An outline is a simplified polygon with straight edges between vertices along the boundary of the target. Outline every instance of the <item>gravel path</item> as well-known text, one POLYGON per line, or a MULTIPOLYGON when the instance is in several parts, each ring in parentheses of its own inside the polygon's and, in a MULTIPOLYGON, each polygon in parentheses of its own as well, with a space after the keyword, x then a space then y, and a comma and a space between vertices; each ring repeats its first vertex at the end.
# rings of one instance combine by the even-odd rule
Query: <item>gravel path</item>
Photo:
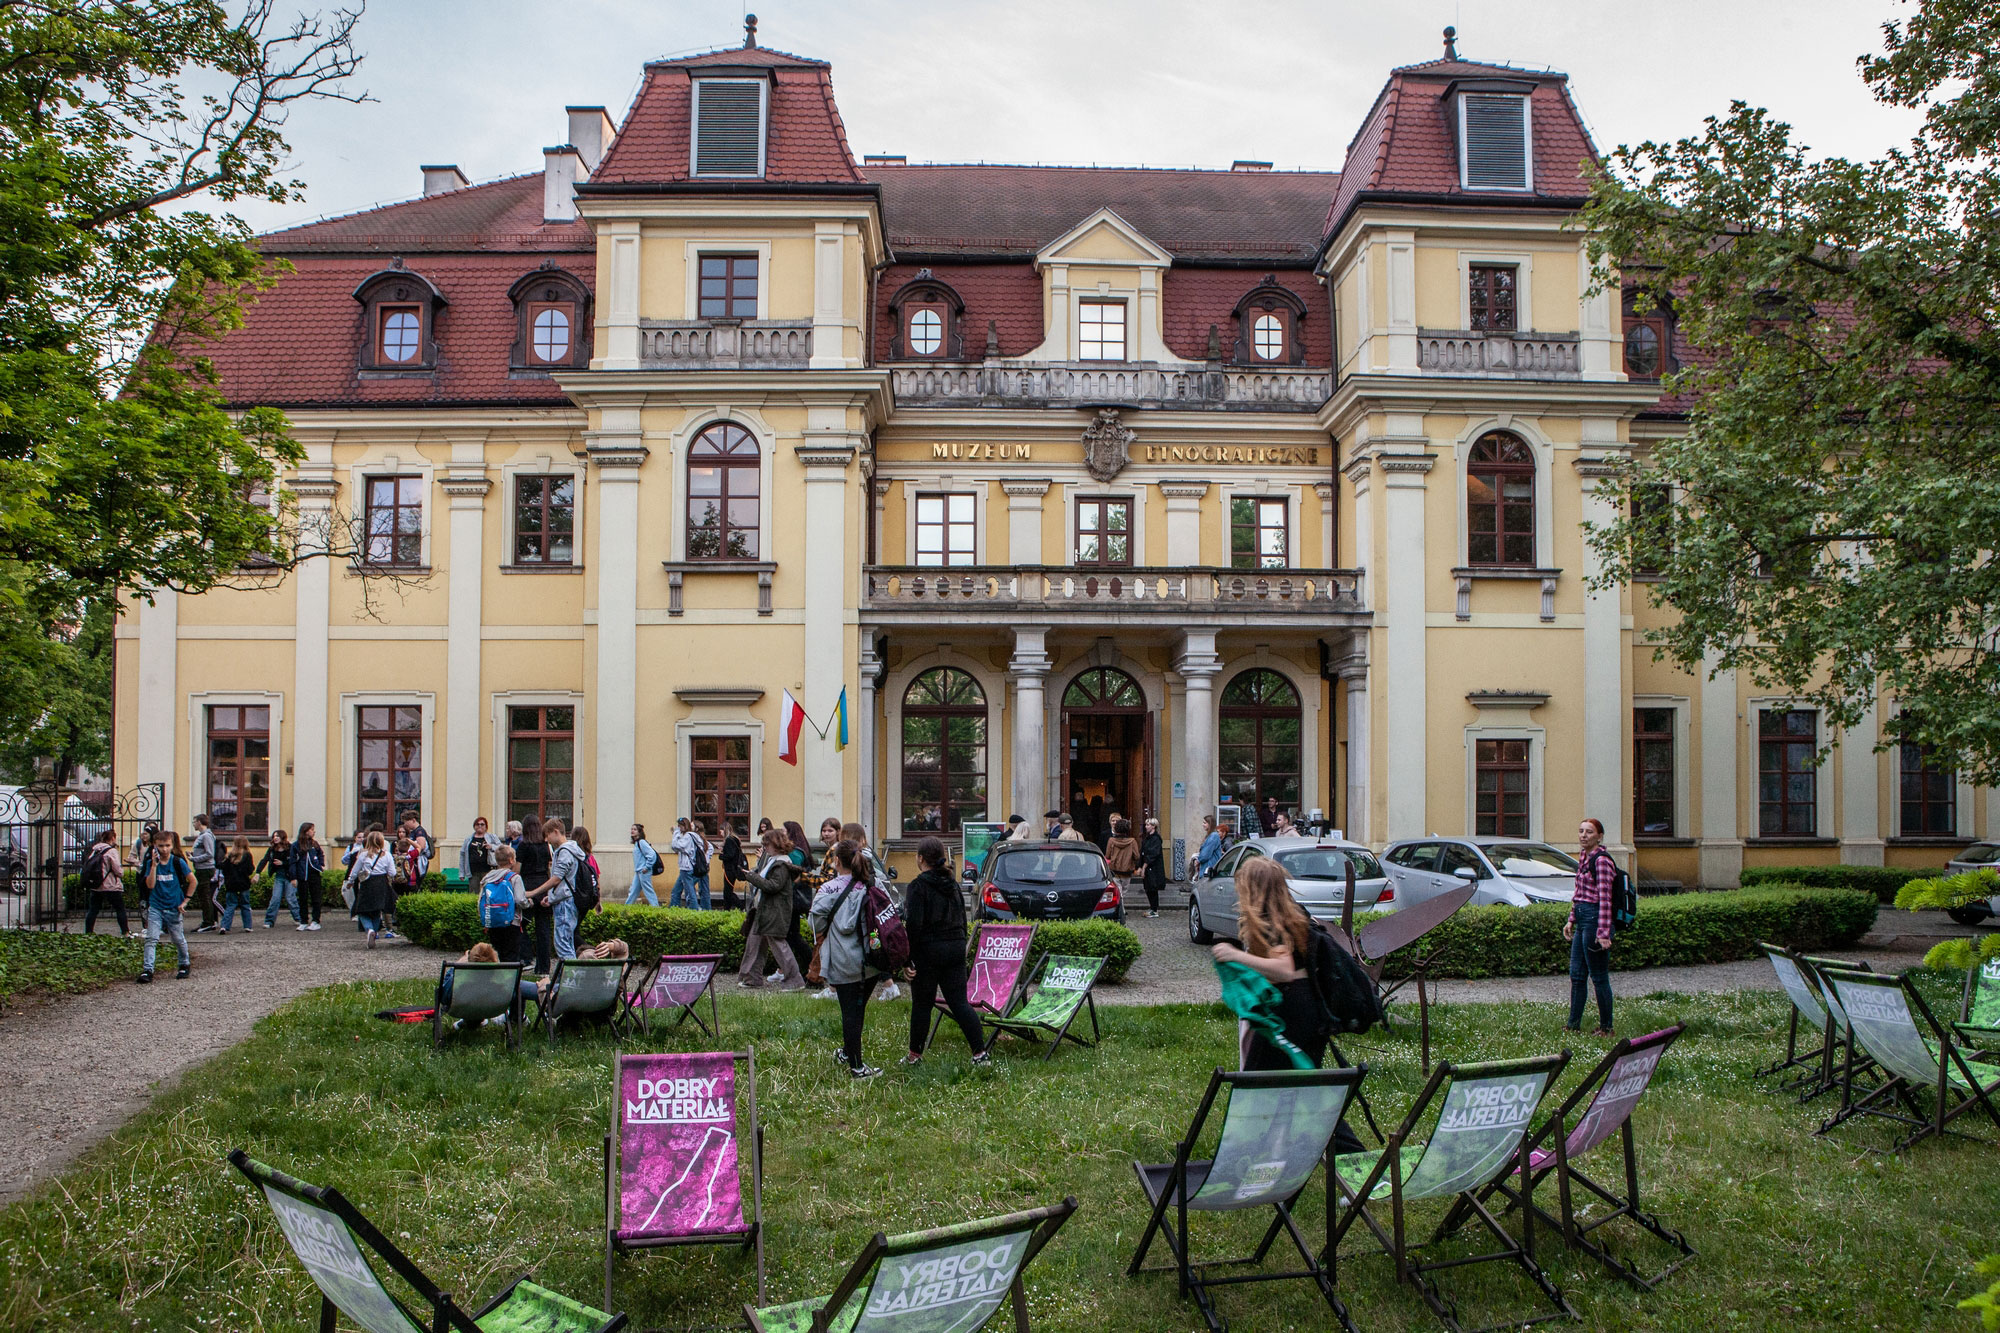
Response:
POLYGON ((354 979, 396 979, 435 973, 440 954, 398 941, 367 950, 344 914, 328 915, 322 932, 297 932, 283 915, 276 930, 234 931, 230 936, 189 935, 193 966, 188 980, 174 979, 172 943, 163 940, 157 980, 144 987, 125 981, 94 993, 11 1008, 0 1016, 0 1053, 11 1079, 0 1105, 0 1204, 10 1202, 108 1136, 184 1073, 247 1037, 256 1022, 305 990, 354 979))

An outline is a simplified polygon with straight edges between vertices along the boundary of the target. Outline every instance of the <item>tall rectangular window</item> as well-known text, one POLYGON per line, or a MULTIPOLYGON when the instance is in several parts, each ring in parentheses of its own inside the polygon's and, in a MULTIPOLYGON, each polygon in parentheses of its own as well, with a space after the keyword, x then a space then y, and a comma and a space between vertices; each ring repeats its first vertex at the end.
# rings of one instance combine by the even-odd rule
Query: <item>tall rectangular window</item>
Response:
POLYGON ((699 261, 698 317, 705 319, 723 318, 756 319, 758 311, 759 256, 755 255, 720 255, 702 254, 699 261))
POLYGON ((1632 542, 1632 570, 1636 575, 1658 575, 1673 552, 1673 503, 1671 486, 1661 483, 1642 483, 1633 488, 1631 500, 1632 542))
POLYGON ((1475 742, 1475 835, 1528 838, 1530 826, 1529 793, 1530 770, 1529 739, 1480 739, 1475 742))
POLYGON ((269 833, 270 713, 268 706, 211 705, 207 709, 208 785, 207 810, 217 835, 240 834, 257 839, 269 833))
POLYGON ((1255 497, 1233 497, 1230 502, 1231 526, 1231 567, 1238 569, 1280 569, 1290 567, 1287 500, 1255 497))
POLYGON ((693 81, 693 110, 692 175, 701 176, 758 177, 764 172, 764 119, 769 86, 761 79, 723 79, 704 78, 693 81))
POLYGON ((692 816, 708 836, 720 837, 729 831, 746 840, 750 833, 750 737, 737 735, 693 737, 693 756, 691 766, 692 816))
POLYGON ((1759 712, 1759 835, 1763 837, 1809 837, 1817 835, 1817 774, 1816 711, 1796 709, 1766 709, 1759 712))
POLYGON ((1122 301, 1084 301, 1079 303, 1079 358, 1088 361, 1122 361, 1126 359, 1126 307, 1122 301))
POLYGON ((1676 836, 1675 805, 1675 710, 1671 708, 1636 708, 1633 715, 1634 751, 1634 827, 1636 836, 1647 838, 1671 838, 1676 836))
POLYGON ((970 494, 918 494, 915 498, 915 543, 916 563, 920 566, 972 565, 976 563, 975 497, 970 494))
POLYGON ((363 564, 381 567, 417 567, 421 565, 424 479, 418 476, 377 476, 365 478, 363 564))
POLYGON ((405 810, 419 813, 423 762, 422 745, 422 708, 416 705, 363 706, 356 709, 357 761, 356 812, 362 828, 378 823, 390 831, 397 827, 405 810))
POLYGON ((508 761, 509 772, 508 819, 517 820, 531 814, 545 820, 553 817, 568 824, 573 819, 575 754, 574 709, 569 706, 515 706, 509 708, 508 761))
POLYGON ((1081 566, 1126 567, 1132 565, 1132 501, 1123 499, 1085 498, 1077 502, 1075 565, 1081 566))
POLYGON ((566 566, 574 563, 575 477, 571 475, 533 475, 516 478, 514 563, 520 565, 566 566))
POLYGON ((1957 780, 1955 770, 1940 761, 1933 746, 1906 739, 1899 746, 1900 834, 1905 837, 1952 837, 1957 835, 1957 780))
POLYGON ((1516 329, 1516 270, 1515 266, 1473 265, 1469 267, 1469 317, 1471 330, 1489 332, 1512 331, 1516 329))

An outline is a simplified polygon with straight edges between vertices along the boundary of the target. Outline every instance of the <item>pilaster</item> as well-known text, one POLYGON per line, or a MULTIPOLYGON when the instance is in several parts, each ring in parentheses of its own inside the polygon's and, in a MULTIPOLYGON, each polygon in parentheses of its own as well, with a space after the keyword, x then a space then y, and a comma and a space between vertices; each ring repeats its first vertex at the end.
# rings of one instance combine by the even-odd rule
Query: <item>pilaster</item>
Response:
POLYGON ((1879 758, 1874 748, 1879 738, 1879 702, 1872 701, 1856 726, 1841 733, 1837 745, 1841 761, 1840 807, 1840 862, 1844 864, 1881 866, 1885 860, 1885 844, 1881 832, 1879 772, 1879 758))
MULTIPOLYGON (((578 790, 577 803, 609 842, 636 819, 637 687, 636 639, 640 470, 650 454, 640 437, 637 408, 602 412, 600 430, 586 434, 587 453, 595 475, 597 502, 593 558, 598 568, 597 591, 594 791, 578 790)), ((607 888, 629 885, 631 871, 629 858, 602 858, 607 888)))
MULTIPOLYGON (((827 429, 813 430, 814 443, 799 445, 793 451, 804 470, 805 549, 812 554, 803 572, 805 653, 802 679, 803 705, 812 716, 824 716, 831 708, 845 682, 847 654, 840 646, 847 631, 845 578, 848 566, 845 508, 848 471, 857 456, 857 445, 827 429)), ((804 784, 802 821, 811 828, 828 815, 845 818, 842 756, 831 745, 812 738, 803 743, 800 766, 804 784)))
POLYGON ((1165 500, 1166 516, 1166 558, 1168 566, 1200 566, 1200 520, 1202 499, 1211 487, 1209 482, 1196 480, 1163 480, 1155 483, 1165 500))
POLYGON ((170 589, 153 590, 150 601, 140 603, 138 613, 138 699, 135 729, 138 783, 163 782, 163 816, 183 830, 190 815, 200 811, 199 793, 188 793, 193 803, 184 811, 177 806, 176 745, 180 709, 177 668, 178 642, 178 594, 170 589))
MULTIPOLYGON (((293 573, 295 592, 295 669, 290 714, 292 719, 291 820, 294 830, 302 822, 316 822, 323 843, 336 834, 331 824, 335 812, 328 804, 329 756, 328 752, 331 556, 304 561, 293 573)), ((290 481, 302 532, 331 532, 339 485, 332 471, 330 446, 308 446, 309 454, 324 453, 323 459, 306 463, 290 481)))
POLYGON ((1031 822, 1039 820, 1048 803, 1044 713, 1046 679, 1053 665, 1046 651, 1047 626, 1026 626, 1013 629, 1013 652, 1007 667, 1009 680, 1014 685, 1013 744, 1009 763, 1013 810, 1031 822))
POLYGON ((1701 888, 1736 888, 1740 883, 1744 846, 1739 834, 1738 767, 1739 718, 1737 672, 1718 671, 1712 654, 1702 662, 1700 738, 1701 768, 1699 874, 1701 888))
POLYGON ((1213 630, 1187 630, 1182 635, 1181 650, 1173 665, 1185 685, 1184 717, 1186 726, 1180 742, 1186 753, 1187 794, 1181 813, 1181 825, 1187 837, 1194 838, 1204 815, 1213 814, 1217 801, 1217 718, 1213 685, 1224 664, 1216 651, 1216 636, 1213 630))
POLYGON ((1384 531, 1387 544, 1376 589, 1386 627, 1383 633, 1384 663, 1386 840, 1421 836, 1426 830, 1426 747, 1427 737, 1425 591, 1425 479, 1436 459, 1429 453, 1386 453, 1378 456, 1385 493, 1384 531))
POLYGON ((845 332, 850 323, 846 315, 844 296, 845 245, 851 224, 839 221, 820 221, 815 225, 814 248, 814 305, 810 369, 844 369, 850 365, 845 346, 845 332))
POLYGON ((482 617, 484 504, 493 484, 484 471, 484 435, 451 439, 452 463, 438 483, 448 499, 450 560, 447 595, 447 687, 445 697, 444 809, 441 821, 431 812, 442 852, 451 853, 479 813, 479 775, 481 771, 482 617))
MULTIPOLYGON (((1623 863, 1629 864, 1630 843, 1624 820, 1630 807, 1630 789, 1625 779, 1629 714, 1625 672, 1629 657, 1624 646, 1620 587, 1595 587, 1592 581, 1602 572, 1603 560, 1593 545, 1584 542, 1585 569, 1583 627, 1584 673, 1583 745, 1585 814, 1603 821, 1605 849, 1623 863)), ((1617 493, 1613 485, 1623 461, 1613 454, 1579 458, 1574 465, 1582 481, 1582 516, 1585 523, 1607 526, 1617 517, 1617 493)), ((1553 618, 1553 606, 1545 606, 1544 620, 1553 618)), ((1552 589, 1545 594, 1545 602, 1552 602, 1552 589)))
POLYGON ((1008 563, 1018 566, 1043 564, 1042 515, 1045 496, 1052 483, 1047 478, 1005 478, 1000 485, 1007 498, 1008 526, 1008 563))

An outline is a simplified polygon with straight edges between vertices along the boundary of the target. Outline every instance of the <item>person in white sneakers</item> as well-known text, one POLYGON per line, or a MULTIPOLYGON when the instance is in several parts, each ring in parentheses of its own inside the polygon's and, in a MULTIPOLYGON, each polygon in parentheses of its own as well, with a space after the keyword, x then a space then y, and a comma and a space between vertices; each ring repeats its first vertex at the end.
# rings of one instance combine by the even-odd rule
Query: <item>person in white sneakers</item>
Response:
POLYGON ((395 858, 389 850, 383 833, 379 829, 366 833, 362 852, 354 858, 346 881, 355 886, 354 908, 358 928, 366 933, 366 946, 372 950, 381 934, 386 913, 392 901, 392 883, 396 870, 395 858))

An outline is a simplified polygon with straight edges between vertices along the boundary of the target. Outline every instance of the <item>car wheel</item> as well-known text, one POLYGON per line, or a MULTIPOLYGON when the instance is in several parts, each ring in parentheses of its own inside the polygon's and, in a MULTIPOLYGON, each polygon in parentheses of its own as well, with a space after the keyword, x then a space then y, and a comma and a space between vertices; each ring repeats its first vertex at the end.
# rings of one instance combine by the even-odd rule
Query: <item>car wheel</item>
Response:
POLYGON ((1971 904, 1947 909, 1948 916, 1959 925, 1970 926, 1979 924, 1987 919, 1991 914, 1990 909, 1982 904, 1971 904))
POLYGON ((1188 929, 1191 942, 1197 945, 1211 945, 1215 937, 1205 926, 1202 919, 1198 898, 1191 893, 1189 898, 1188 913, 1188 929))

